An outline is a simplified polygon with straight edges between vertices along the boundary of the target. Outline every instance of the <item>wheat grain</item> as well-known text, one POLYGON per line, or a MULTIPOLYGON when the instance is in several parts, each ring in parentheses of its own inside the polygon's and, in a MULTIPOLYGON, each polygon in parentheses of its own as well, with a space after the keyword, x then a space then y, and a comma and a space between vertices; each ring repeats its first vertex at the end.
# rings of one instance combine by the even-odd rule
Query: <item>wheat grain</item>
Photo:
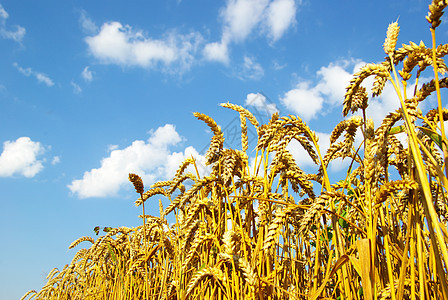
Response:
POLYGON ((155 195, 162 195, 168 197, 169 195, 165 189, 158 187, 157 187, 149 190, 142 194, 142 197, 138 198, 135 202, 135 206, 137 207, 143 204, 146 200, 155 195))
POLYGON ((350 85, 346 88, 346 92, 343 104, 343 115, 346 116, 351 109, 354 95, 355 95, 361 84, 366 78, 370 76, 375 75, 382 77, 388 77, 390 70, 386 65, 382 64, 367 64, 359 71, 353 75, 355 77, 350 81, 350 85))
POLYGON ((221 153, 223 149, 224 139, 223 135, 221 132, 220 134, 213 136, 211 140, 209 149, 206 154, 206 164, 208 165, 212 164, 217 161, 218 161, 221 156, 221 153))
POLYGON ((375 199, 376 197, 376 203, 380 203, 386 201, 387 197, 393 193, 399 190, 408 189, 416 189, 418 188, 418 184, 414 181, 408 180, 397 180, 395 181, 391 181, 381 186, 380 190, 377 193, 375 199))
POLYGON ((287 207, 283 209, 277 209, 275 213, 275 216, 273 220, 269 225, 266 237, 263 243, 263 248, 261 248, 267 252, 271 249, 275 242, 275 240, 279 233, 281 229, 281 225, 283 224, 285 219, 288 212, 288 211, 287 207))
POLYGON ((429 12, 427 16, 426 15, 426 20, 429 22, 434 29, 439 26, 441 22, 440 18, 442 17, 444 8, 448 5, 448 2, 445 0, 433 0, 431 4, 429 6, 429 12))
POLYGON ((231 109, 238 112, 242 115, 249 120, 249 121, 254 127, 258 128, 259 124, 257 120, 253 114, 249 111, 243 107, 241 106, 229 103, 221 103, 220 105, 223 107, 231 109))
POLYGON ((299 235, 303 235, 307 234, 312 225, 317 224, 318 220, 321 215, 323 209, 327 206, 330 201, 336 202, 338 200, 345 200, 345 195, 340 192, 329 191, 325 191, 319 196, 314 199, 310 207, 305 213, 300 221, 298 231, 299 229, 299 235))
POLYGON ((191 293, 196 286, 198 285, 200 281, 207 277, 211 277, 215 280, 222 282, 224 282, 225 278, 223 273, 220 269, 216 267, 205 266, 196 272, 196 273, 192 278, 189 283, 186 290, 186 296, 184 297, 188 298, 191 293))
POLYGON ((212 241, 214 239, 214 235, 210 234, 198 234, 190 245, 186 248, 182 249, 184 251, 188 251, 182 264, 182 268, 183 272, 185 272, 191 267, 191 263, 194 257, 194 256, 199 254, 198 249, 201 246, 206 242, 208 241, 212 241))
POLYGON ((383 47, 386 54, 388 55, 392 55, 395 50, 396 43, 398 38, 399 30, 398 22, 392 22, 388 27, 387 32, 387 36, 384 43, 383 47))
POLYGON ((37 294, 37 291, 35 290, 32 290, 28 291, 25 295, 20 298, 20 300, 25 300, 28 296, 32 294, 35 295, 37 294))
POLYGON ((70 244, 69 249, 71 249, 75 247, 80 243, 84 241, 88 241, 92 243, 93 245, 95 242, 95 241, 92 237, 88 236, 84 236, 84 237, 79 238, 70 244))
POLYGON ((204 121, 207 124, 214 134, 214 135, 218 135, 222 134, 221 129, 212 118, 204 114, 197 112, 193 113, 193 115, 200 120, 204 121))
POLYGON ((245 152, 248 150, 248 141, 247 128, 246 119, 244 115, 240 114, 241 129, 242 133, 241 132, 242 147, 242 151, 245 152))
MULTIPOLYGON (((187 174, 176 176, 171 182, 170 188, 167 190, 167 194, 172 195, 177 188, 181 189, 181 183, 188 179, 190 179, 194 181, 196 181, 197 178, 191 173, 187 173, 187 174)), ((183 193, 182 190, 181 193, 183 193)))
POLYGON ((161 181, 157 182, 150 186, 151 189, 156 188, 161 188, 169 186, 172 184, 172 180, 169 180, 165 181, 161 181))
POLYGON ((137 193, 142 194, 144 191, 143 181, 142 181, 141 177, 135 174, 131 173, 129 175, 129 181, 131 181, 132 182, 137 193))

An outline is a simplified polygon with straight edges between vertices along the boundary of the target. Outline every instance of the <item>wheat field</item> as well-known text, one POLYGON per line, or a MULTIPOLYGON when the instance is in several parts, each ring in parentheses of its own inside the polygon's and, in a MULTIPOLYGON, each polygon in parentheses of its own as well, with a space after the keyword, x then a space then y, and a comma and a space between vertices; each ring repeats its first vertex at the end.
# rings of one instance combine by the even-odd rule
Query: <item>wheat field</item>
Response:
POLYGON ((367 64, 354 74, 343 99, 343 115, 347 117, 332 130, 329 150, 321 154, 317 136, 299 116, 273 114, 268 124, 260 124, 251 112, 242 106, 226 103, 220 105, 240 115, 241 125, 241 149, 228 149, 224 147, 225 136, 219 125, 210 117, 201 113, 194 113, 195 117, 206 124, 213 134, 206 157, 210 173, 200 174, 195 157, 189 158, 182 163, 171 180, 159 182, 145 189, 142 179, 136 174, 128 174, 138 196, 135 205, 141 207, 141 226, 134 228, 107 228, 96 240, 86 235, 74 241, 69 248, 73 248, 82 243, 90 243, 89 247, 78 251, 62 270, 54 269, 48 274, 47 283, 40 291, 30 291, 21 299, 336 299, 448 299, 448 201, 446 197, 448 188, 448 144, 443 121, 448 118, 448 110, 443 107, 441 89, 448 87, 447 68, 443 58, 448 52, 448 45, 437 45, 435 32, 448 1, 432 1, 426 18, 429 22, 433 45, 411 43, 397 47, 400 26, 395 22, 389 25, 383 47, 386 56, 383 62, 367 64), (370 98, 380 96, 387 82, 392 84, 401 105, 399 109, 388 114, 380 124, 374 124, 366 112, 370 98), (302 170, 287 147, 293 139, 297 141, 318 167, 318 173, 309 174, 302 170), (338 157, 350 162, 345 179, 332 183, 326 168, 338 157), (418 80, 424 71, 433 80, 413 89, 408 88, 409 79, 418 80), (248 149, 248 126, 254 127, 258 135, 256 149, 248 149), (422 111, 421 106, 432 95, 437 98, 437 107, 422 111), (159 216, 145 215, 145 206, 159 205, 159 216), (375 78, 370 94, 362 84, 369 77, 375 78), (362 135, 361 145, 354 143, 357 131, 362 135), (167 198, 170 204, 165 208, 157 198, 167 198), (396 136, 401 133, 407 137, 403 140, 396 136))

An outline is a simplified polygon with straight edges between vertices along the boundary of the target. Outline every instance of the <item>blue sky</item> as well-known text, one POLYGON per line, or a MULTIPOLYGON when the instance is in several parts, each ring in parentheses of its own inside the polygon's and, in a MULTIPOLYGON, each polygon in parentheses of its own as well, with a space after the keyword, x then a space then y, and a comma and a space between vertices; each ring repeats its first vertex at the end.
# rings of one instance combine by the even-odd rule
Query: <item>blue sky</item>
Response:
MULTIPOLYGON (((266 123, 266 112, 279 111, 281 115, 296 114, 303 118, 320 137, 323 150, 328 146, 328 137, 332 129, 342 118, 342 102, 345 88, 353 72, 367 62, 380 62, 385 55, 382 48, 388 25, 398 19, 401 30, 398 44, 423 41, 430 46, 429 26, 425 18, 429 1, 412 0, 382 1, 238 0, 216 1, 177 0, 157 1, 62 1, 48 0, 36 1, 9 0, 0 2, 0 164, 0 226, 3 230, 0 251, 0 299, 17 299, 30 289, 40 289, 48 272, 54 267, 62 268, 77 251, 68 249, 69 244, 80 236, 93 235, 94 226, 139 226, 140 209, 133 206, 136 195, 127 179, 128 172, 140 173, 147 186, 158 180, 169 179, 182 159, 194 155, 200 163, 211 135, 204 123, 195 119, 191 113, 198 111, 213 117, 229 136, 228 146, 240 148, 238 141, 231 140, 236 113, 220 107, 218 103, 229 102, 245 106, 266 123)), ((387 112, 398 106, 391 87, 386 87, 383 97, 371 101, 370 115, 377 124, 387 112)), ((300 167, 312 171, 310 163, 296 147, 291 147, 300 167)), ((438 30, 438 43, 446 43, 447 29, 444 22, 438 30)), ((155 201, 149 212, 158 215, 158 206, 155 201)), ((341 164, 333 164, 332 171, 337 174, 341 164)))

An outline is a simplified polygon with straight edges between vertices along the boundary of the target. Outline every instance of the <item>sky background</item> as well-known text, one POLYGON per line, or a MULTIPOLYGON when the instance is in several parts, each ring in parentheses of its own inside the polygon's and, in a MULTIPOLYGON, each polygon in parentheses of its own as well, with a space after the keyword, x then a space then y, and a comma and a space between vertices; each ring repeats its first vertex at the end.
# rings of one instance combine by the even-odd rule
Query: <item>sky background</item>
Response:
MULTIPOLYGON (((388 25, 398 19, 401 28, 398 44, 423 41, 431 46, 429 26, 425 18, 429 1, 412 0, 382 1, 241 0, 211 1, 200 0, 134 1, 101 0, 93 1, 49 1, 0 0, 0 228, 4 229, 0 243, 0 300, 18 299, 28 290, 41 288, 49 271, 54 267, 61 268, 68 263, 79 248, 68 250, 70 243, 83 235, 93 235, 94 226, 139 226, 141 210, 133 205, 137 196, 127 178, 129 171, 143 176, 146 187, 159 180, 170 179, 180 162, 193 155, 200 163, 212 134, 204 123, 195 119, 192 113, 198 111, 215 118, 227 137, 226 146, 240 149, 238 113, 218 106, 224 101, 248 107, 264 124, 271 112, 299 115, 320 137, 321 147, 325 150, 331 130, 342 118, 342 103, 345 89, 354 71, 367 62, 381 62, 385 55, 382 48, 388 25)), ((377 126, 386 113, 399 106, 392 88, 387 86, 382 97, 370 101, 369 114, 377 126)), ((300 150, 292 144, 291 149, 300 167, 309 172, 316 171, 300 150)), ((438 43, 446 43, 448 31, 445 20, 437 31, 438 43)), ((148 213, 158 215, 158 202, 154 199, 148 213)), ((342 169, 343 163, 331 165, 333 175, 342 169)), ((436 105, 431 99, 423 110, 436 105)), ((256 132, 249 127, 249 134, 256 132)))

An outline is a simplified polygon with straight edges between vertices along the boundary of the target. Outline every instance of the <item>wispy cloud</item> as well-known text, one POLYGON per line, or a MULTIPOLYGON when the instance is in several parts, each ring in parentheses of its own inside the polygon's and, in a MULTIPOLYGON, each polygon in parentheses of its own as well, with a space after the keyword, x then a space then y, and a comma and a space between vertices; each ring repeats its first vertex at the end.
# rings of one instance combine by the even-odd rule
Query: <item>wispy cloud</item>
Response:
POLYGON ((39 156, 43 154, 46 150, 39 142, 32 141, 29 137, 21 137, 14 141, 7 141, 3 143, 3 150, 0 156, 0 177, 10 177, 16 175, 21 175, 29 178, 33 177, 43 169, 43 161, 38 159, 39 156))
POLYGON ((60 163, 61 159, 59 156, 54 156, 51 162, 52 165, 56 165, 56 164, 60 163))
POLYGON ((83 70, 81 74, 81 76, 85 81, 90 82, 93 80, 93 74, 91 70, 90 71, 89 66, 86 66, 83 70))
POLYGON ((43 83, 49 87, 53 86, 54 84, 53 80, 50 77, 43 73, 39 72, 37 72, 28 67, 29 68, 24 68, 20 66, 15 62, 14 61, 13 65, 19 72, 28 77, 30 76, 34 76, 38 81, 39 82, 43 83))
POLYGON ((6 21, 9 17, 9 15, 0 3, 0 36, 1 36, 6 39, 11 39, 17 42, 21 43, 26 33, 26 29, 23 27, 18 25, 8 26, 6 21), (10 27, 14 29, 9 29, 10 27))
POLYGON ((249 79, 252 80, 257 80, 262 78, 264 74, 264 70, 262 66, 258 63, 254 57, 246 56, 245 55, 243 63, 240 69, 237 73, 238 73, 238 77, 243 80, 249 79))
POLYGON ((79 94, 82 93, 82 89, 78 84, 73 81, 71 81, 71 85, 73 89, 73 91, 75 94, 79 94))
POLYGON ((80 15, 79 22, 84 33, 92 35, 96 34, 98 31, 98 27, 90 18, 84 10, 81 10, 80 15))
POLYGON ((147 185, 151 185, 157 180, 166 180, 172 177, 182 161, 192 155, 196 158, 203 164, 205 160, 193 147, 187 147, 183 152, 177 152, 171 151, 171 147, 179 145, 182 141, 182 137, 178 134, 173 125, 169 124, 150 132, 150 136, 146 141, 138 140, 134 141, 131 145, 123 149, 119 149, 115 147, 111 147, 110 155, 102 160, 99 168, 92 169, 84 173, 83 178, 74 180, 68 187, 72 193, 77 194, 79 198, 116 196, 122 187, 129 186, 127 175, 130 172, 139 174, 147 185))

